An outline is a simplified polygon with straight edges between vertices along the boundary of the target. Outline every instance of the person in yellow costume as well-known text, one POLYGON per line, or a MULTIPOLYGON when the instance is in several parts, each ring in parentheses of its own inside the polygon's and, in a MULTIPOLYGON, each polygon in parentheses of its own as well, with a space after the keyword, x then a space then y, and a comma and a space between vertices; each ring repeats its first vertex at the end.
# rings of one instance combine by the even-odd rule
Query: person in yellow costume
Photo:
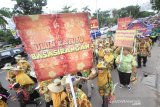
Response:
POLYGON ((99 44, 98 51, 98 58, 100 59, 104 57, 104 51, 103 44, 99 44))
POLYGON ((109 48, 105 49, 104 53, 105 51, 104 59, 106 63, 106 67, 108 71, 112 71, 113 68, 114 56, 111 51, 113 51, 109 48))
POLYGON ((24 59, 23 59, 19 60, 19 62, 17 64, 17 66, 20 66, 23 70, 24 68, 24 71, 28 74, 30 74, 31 69, 30 68, 30 64, 28 63, 29 62, 24 59))
POLYGON ((48 85, 48 89, 49 89, 52 95, 50 96, 52 96, 53 104, 54 107, 68 107, 67 96, 68 95, 64 92, 64 88, 62 84, 61 85, 61 80, 59 79, 55 79, 54 82, 48 85))
POLYGON ((7 105, 2 99, 1 101, 2 97, 1 95, 0 97, 0 107, 7 107, 7 105))
POLYGON ((33 80, 26 74, 25 73, 23 69, 19 66, 18 66, 14 68, 13 69, 14 73, 16 76, 16 82, 20 84, 22 86, 34 84, 33 80))
POLYGON ((13 70, 12 72, 13 67, 12 67, 11 63, 6 63, 4 67, 2 68, 1 69, 7 72, 6 80, 11 84, 13 84, 15 81, 15 76, 13 70))
MULTIPOLYGON (((80 80, 72 76, 71 78, 73 85, 74 90, 76 98, 77 106, 80 107, 92 107, 92 105, 90 101, 88 100, 87 96, 82 90, 77 87, 77 85, 79 81, 80 80)), ((69 101, 69 106, 67 107, 74 107, 73 97, 71 93, 71 91, 69 83, 65 82, 70 79, 66 76, 62 78, 63 84, 64 86, 65 84, 67 94, 69 101)))
POLYGON ((93 72, 86 78, 87 80, 92 79, 97 77, 97 85, 99 89, 99 93, 103 100, 103 104, 102 107, 104 107, 108 106, 108 99, 109 101, 108 97, 112 94, 113 94, 113 83, 112 78, 110 72, 107 71, 105 62, 104 61, 100 61, 102 62, 99 62, 97 66, 98 70, 98 72, 93 72))

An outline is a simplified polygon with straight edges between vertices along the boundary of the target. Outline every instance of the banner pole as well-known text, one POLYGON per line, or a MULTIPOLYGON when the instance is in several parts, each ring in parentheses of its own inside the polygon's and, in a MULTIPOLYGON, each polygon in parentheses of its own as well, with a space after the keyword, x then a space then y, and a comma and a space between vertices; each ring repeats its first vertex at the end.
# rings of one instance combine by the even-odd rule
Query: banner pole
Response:
MULTIPOLYGON (((122 47, 120 55, 120 63, 122 61, 123 52, 123 48, 125 47, 122 47)), ((120 65, 119 63, 118 69, 120 66, 120 65)))
POLYGON ((133 51, 135 54, 136 50, 136 42, 137 42, 135 37, 134 44, 134 49, 133 51))
POLYGON ((125 47, 122 47, 120 57, 120 63, 122 61, 123 49, 125 47))
POLYGON ((74 90, 73 85, 70 74, 68 75, 69 79, 69 82, 71 90, 71 91, 73 98, 74 103, 74 107, 78 107, 77 106, 76 98, 74 90))

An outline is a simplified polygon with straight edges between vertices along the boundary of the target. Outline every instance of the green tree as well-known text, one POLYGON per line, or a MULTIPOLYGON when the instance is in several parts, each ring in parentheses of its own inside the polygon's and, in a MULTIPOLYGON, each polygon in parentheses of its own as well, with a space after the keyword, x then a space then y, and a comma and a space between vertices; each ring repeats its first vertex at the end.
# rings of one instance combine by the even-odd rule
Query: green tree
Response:
POLYGON ((136 5, 138 6, 130 6, 123 8, 122 8, 118 10, 119 16, 120 18, 125 17, 129 17, 130 16, 134 18, 138 18, 140 10, 140 6, 136 5))
POLYGON ((0 11, 0 25, 1 29, 6 29, 6 25, 8 24, 6 20, 6 18, 11 18, 12 17, 12 13, 10 12, 8 8, 1 8, 0 11))
POLYGON ((142 18, 155 15, 155 13, 154 12, 142 11, 140 13, 139 11, 139 16, 137 17, 142 18))
POLYGON ((64 6, 60 12, 61 13, 76 13, 77 12, 77 8, 72 9, 71 10, 72 6, 66 6, 68 5, 64 6))
MULTIPOLYGON (((108 24, 109 22, 107 20, 110 16, 109 11, 108 10, 104 11, 101 11, 99 8, 98 13, 99 26, 102 27, 108 24)), ((97 13, 93 13, 93 17, 91 18, 97 18, 97 13)))
POLYGON ((89 12, 90 14, 91 11, 88 6, 86 6, 82 8, 82 11, 85 12, 89 12))
POLYGON ((13 12, 16 14, 21 15, 27 15, 42 14, 43 13, 42 8, 42 7, 47 5, 47 0, 13 0, 11 1, 16 1, 16 4, 15 4, 13 12))
POLYGON ((160 0, 150 0, 152 5, 152 7, 153 9, 158 11, 159 14, 160 10, 160 0))

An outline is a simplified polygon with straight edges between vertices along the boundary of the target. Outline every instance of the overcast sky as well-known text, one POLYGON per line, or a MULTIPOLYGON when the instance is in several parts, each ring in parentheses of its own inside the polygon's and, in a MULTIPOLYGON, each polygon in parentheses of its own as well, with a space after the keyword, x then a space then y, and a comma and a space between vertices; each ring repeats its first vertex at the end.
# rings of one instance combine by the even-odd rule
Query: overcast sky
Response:
MULTIPOLYGON (((89 7, 93 13, 94 11, 95 13, 96 7, 96 0, 48 0, 48 5, 43 9, 46 11, 60 11, 65 5, 70 6, 72 6, 74 8, 78 8, 78 11, 81 11, 81 8, 86 6, 90 6, 89 7)), ((150 0, 97 0, 97 8, 100 8, 102 10, 106 10, 115 8, 117 9, 131 5, 138 5, 136 4, 140 5, 144 4, 149 3, 150 0)), ((0 0, 0 8, 3 7, 13 8, 14 6, 14 2, 10 0, 0 0)))

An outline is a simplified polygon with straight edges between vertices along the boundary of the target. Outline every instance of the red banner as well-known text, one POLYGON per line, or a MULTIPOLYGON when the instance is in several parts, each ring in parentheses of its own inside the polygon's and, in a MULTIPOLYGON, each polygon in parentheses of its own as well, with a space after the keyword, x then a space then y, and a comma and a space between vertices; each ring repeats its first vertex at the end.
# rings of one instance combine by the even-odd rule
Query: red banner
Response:
POLYGON ((92 30, 97 30, 99 28, 99 24, 97 19, 90 19, 90 25, 92 30))
POLYGON ((128 25, 132 20, 132 18, 130 17, 127 17, 123 18, 119 18, 118 21, 118 30, 127 30, 128 26, 128 25))
POLYGON ((38 79, 40 81, 58 77, 67 74, 75 73, 84 69, 87 69, 92 67, 92 58, 93 58, 92 54, 91 43, 89 33, 89 28, 88 23, 89 21, 87 13, 78 13, 76 14, 71 14, 41 15, 19 16, 14 17, 14 21, 16 25, 18 32, 27 52, 30 56, 38 79))

